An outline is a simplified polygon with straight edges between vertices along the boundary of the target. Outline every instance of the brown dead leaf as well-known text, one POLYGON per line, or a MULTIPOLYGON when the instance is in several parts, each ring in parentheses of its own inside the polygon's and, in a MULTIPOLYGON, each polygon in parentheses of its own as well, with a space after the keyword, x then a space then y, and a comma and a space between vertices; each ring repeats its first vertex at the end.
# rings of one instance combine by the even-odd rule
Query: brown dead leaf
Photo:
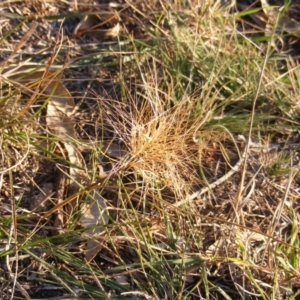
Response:
MULTIPOLYGON (((82 216, 80 221, 81 221, 82 226, 86 228, 94 226, 108 223, 108 219, 106 201, 99 193, 99 192, 95 190, 91 190, 93 191, 90 191, 90 195, 93 199, 92 203, 85 204, 82 209, 82 216)), ((102 230, 94 230, 93 232, 103 232, 103 228, 102 230)))
POLYGON ((93 236, 91 236, 91 240, 90 238, 87 243, 85 255, 85 259, 89 262, 99 253, 102 247, 101 248, 101 243, 98 241, 93 239, 93 236))
POLYGON ((29 209, 33 211, 34 210, 40 209, 41 210, 45 208, 46 207, 45 203, 53 196, 54 192, 53 193, 54 188, 53 183, 49 182, 45 182, 39 187, 40 189, 39 193, 31 198, 31 201, 29 205, 29 209))
POLYGON ((89 14, 84 17, 80 22, 75 29, 73 33, 74 36, 80 36, 84 34, 88 34, 93 37, 97 39, 104 39, 117 37, 119 35, 121 26, 120 25, 120 20, 119 16, 116 12, 110 11, 104 12, 99 12, 99 14, 89 14))
MULTIPOLYGON (((102 197, 98 191, 94 190, 89 192, 93 199, 91 203, 85 203, 82 208, 82 215, 80 221, 82 226, 86 228, 94 227, 98 225, 105 225, 109 222, 106 200, 102 197)), ((87 247, 85 257, 88 261, 92 260, 98 253, 101 249, 101 245, 96 239, 99 235, 103 233, 105 229, 100 226, 97 228, 92 228, 86 231, 86 233, 91 239, 87 243, 87 247)))

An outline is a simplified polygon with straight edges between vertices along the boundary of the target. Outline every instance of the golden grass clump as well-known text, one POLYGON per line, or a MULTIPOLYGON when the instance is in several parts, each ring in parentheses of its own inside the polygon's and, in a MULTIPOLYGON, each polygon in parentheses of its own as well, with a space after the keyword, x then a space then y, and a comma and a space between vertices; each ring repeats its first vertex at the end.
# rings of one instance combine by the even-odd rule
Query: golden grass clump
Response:
POLYGON ((130 108, 126 110, 117 109, 116 113, 110 113, 108 117, 116 132, 122 133, 122 139, 128 149, 130 154, 130 158, 126 165, 131 170, 138 175, 148 184, 148 188, 159 189, 167 188, 172 191, 177 199, 187 196, 190 193, 193 186, 200 184, 198 171, 199 167, 199 153, 205 146, 205 139, 199 144, 196 138, 199 134, 204 118, 201 112, 197 115, 195 108, 195 100, 187 96, 170 108, 166 108, 162 103, 155 105, 153 99, 143 100, 141 105, 138 104, 138 100, 131 97, 130 104, 130 108))

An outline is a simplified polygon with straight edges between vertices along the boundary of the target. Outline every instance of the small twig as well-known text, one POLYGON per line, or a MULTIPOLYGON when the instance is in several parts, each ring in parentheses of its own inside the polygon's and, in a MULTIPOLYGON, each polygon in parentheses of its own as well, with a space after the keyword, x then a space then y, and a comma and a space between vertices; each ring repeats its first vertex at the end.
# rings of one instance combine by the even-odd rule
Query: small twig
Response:
POLYGON ((205 187, 200 190, 197 191, 190 195, 185 199, 174 204, 175 207, 178 207, 182 205, 190 202, 197 198, 205 193, 210 191, 224 182, 228 179, 239 170, 240 166, 244 163, 246 156, 246 154, 248 149, 246 146, 238 162, 236 163, 230 171, 214 182, 205 187))

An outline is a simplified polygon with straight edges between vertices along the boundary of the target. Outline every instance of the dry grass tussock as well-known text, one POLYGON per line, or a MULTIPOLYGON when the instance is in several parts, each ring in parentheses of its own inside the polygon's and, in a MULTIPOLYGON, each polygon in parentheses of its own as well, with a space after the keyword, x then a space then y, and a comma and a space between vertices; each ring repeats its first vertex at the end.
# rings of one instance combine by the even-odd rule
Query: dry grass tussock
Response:
MULTIPOLYGON (((130 154, 130 158, 126 162, 126 167, 142 178, 150 189, 167 188, 175 194, 175 199, 182 199, 191 193, 193 186, 198 186, 201 182, 198 172, 199 161, 201 156, 202 150, 207 148, 208 132, 204 131, 201 137, 201 144, 198 140, 205 118, 207 112, 196 109, 198 98, 186 96, 177 103, 171 108, 166 107, 160 99, 153 99, 156 95, 150 92, 147 86, 148 91, 147 95, 148 101, 144 101, 140 99, 128 95, 127 100, 127 108, 117 109, 117 104, 106 118, 106 119, 118 134, 118 139, 124 143, 130 154)), ((107 107, 105 101, 101 102, 102 107, 107 107)), ((108 100, 110 108, 115 105, 110 104, 112 100, 108 100)))

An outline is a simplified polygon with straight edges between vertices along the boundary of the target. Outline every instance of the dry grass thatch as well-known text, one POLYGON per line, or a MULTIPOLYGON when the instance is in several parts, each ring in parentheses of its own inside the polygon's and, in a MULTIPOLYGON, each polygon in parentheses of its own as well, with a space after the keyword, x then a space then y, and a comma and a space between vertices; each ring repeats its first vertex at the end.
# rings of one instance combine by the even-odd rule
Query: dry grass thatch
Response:
POLYGON ((234 6, 198 1, 119 1, 24 1, 2 1, 0 5, 0 82, 1 86, 0 97, 0 253, 1 299, 47 299, 58 298, 103 299, 297 299, 299 295, 299 110, 298 106, 299 73, 296 55, 297 35, 271 24, 266 28, 267 16, 261 5, 240 1, 234 6))

